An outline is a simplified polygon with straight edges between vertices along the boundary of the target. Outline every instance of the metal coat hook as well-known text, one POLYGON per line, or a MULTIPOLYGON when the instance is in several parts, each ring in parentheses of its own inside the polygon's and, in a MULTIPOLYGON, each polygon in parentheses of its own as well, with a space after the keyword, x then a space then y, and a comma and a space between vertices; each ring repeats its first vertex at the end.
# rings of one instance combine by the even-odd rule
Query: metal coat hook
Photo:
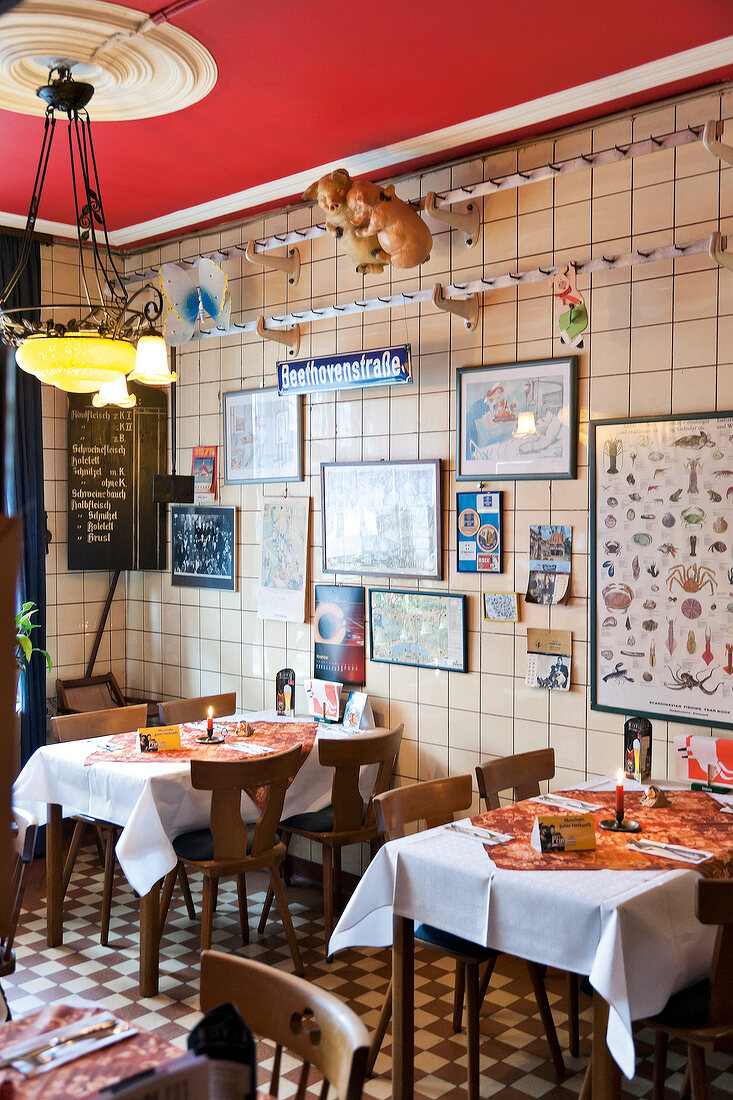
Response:
POLYGON ((726 251, 727 243, 727 237, 716 232, 711 235, 710 242, 709 253, 712 259, 719 265, 733 271, 733 254, 726 251))
POLYGON ((473 294, 464 299, 447 298, 443 297, 443 289, 441 283, 436 283, 433 288, 432 297, 432 303, 437 309, 458 315, 464 318, 464 324, 467 331, 472 332, 477 328, 479 317, 479 302, 478 295, 473 294))
POLYGON ((454 228, 461 230, 464 234, 465 247, 474 248, 480 240, 481 222, 478 204, 474 202, 468 203, 465 214, 453 210, 436 206, 436 198, 435 193, 431 191, 425 196, 424 211, 431 219, 444 222, 454 228))
POLYGON ((287 346, 289 355, 294 356, 298 353, 300 346, 301 333, 299 325, 295 325, 292 329, 269 329, 265 327, 265 320, 264 316, 260 316, 257 321, 256 328, 256 333, 263 339, 278 343, 287 346))
POLYGON ((289 285, 296 286, 300 277, 301 260, 298 249, 290 249, 285 257, 274 256, 271 252, 263 253, 255 253, 255 240, 249 240, 245 252, 245 258, 251 263, 259 265, 268 269, 283 270, 288 276, 289 285))
POLYGON ((702 140, 705 149, 714 156, 724 161, 729 165, 733 165, 733 148, 719 140, 723 132, 723 125, 722 121, 709 120, 704 126, 702 140))

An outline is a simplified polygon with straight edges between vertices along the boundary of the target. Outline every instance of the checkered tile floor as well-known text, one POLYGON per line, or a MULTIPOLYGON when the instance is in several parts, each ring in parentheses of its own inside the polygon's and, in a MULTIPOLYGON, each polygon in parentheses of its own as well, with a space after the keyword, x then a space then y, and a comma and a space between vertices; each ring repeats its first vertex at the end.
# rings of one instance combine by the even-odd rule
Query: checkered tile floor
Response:
MULTIPOLYGON (((49 950, 45 944, 45 880, 42 860, 34 864, 16 944, 17 971, 2 982, 14 1015, 24 1014, 71 994, 85 997, 184 1048, 187 1033, 198 1020, 198 977, 199 925, 190 921, 177 891, 161 945, 160 996, 140 1000, 137 991, 137 901, 119 874, 115 889, 109 948, 100 947, 98 934, 102 874, 94 850, 81 852, 66 901, 65 946, 49 950)), ((565 976, 549 973, 547 987, 569 1073, 560 1083, 555 1078, 525 972, 513 959, 501 958, 482 1010, 481 1095, 502 1100, 526 1096, 554 1100, 576 1100, 590 1049, 590 1001, 581 995, 581 1059, 574 1060, 566 1053, 565 976)), ((453 965, 431 953, 418 951, 416 969, 416 1096, 432 1100, 466 1097, 465 1035, 454 1035, 451 1024, 453 965)), ((343 952, 329 965, 323 957, 323 937, 319 891, 297 884, 287 890, 308 979, 332 991, 359 1013, 369 1028, 375 1027, 389 976, 389 952, 368 949, 343 952)), ((263 936, 255 933, 265 889, 264 877, 253 875, 248 883, 252 943, 246 948, 241 944, 235 891, 222 884, 214 927, 215 949, 246 954, 291 972, 292 965, 276 908, 263 936)), ((636 1041, 640 1059, 636 1078, 623 1084, 625 1093, 643 1097, 651 1092, 651 1034, 642 1032, 636 1041)), ((729 1100, 733 1094, 733 1065, 729 1057, 710 1056, 708 1060, 712 1100, 729 1100)), ((365 1096, 381 1099, 391 1096, 391 1035, 388 1031, 373 1077, 366 1085, 365 1096)), ((685 1063, 681 1050, 673 1045, 668 1058, 668 1088, 679 1090, 685 1063)), ((265 1087, 270 1074, 272 1047, 262 1042, 258 1048, 260 1087, 265 1087)), ((297 1073, 293 1071, 281 1084, 281 1096, 294 1095, 297 1073)), ((198 883, 192 875, 194 900, 200 912, 198 883)))

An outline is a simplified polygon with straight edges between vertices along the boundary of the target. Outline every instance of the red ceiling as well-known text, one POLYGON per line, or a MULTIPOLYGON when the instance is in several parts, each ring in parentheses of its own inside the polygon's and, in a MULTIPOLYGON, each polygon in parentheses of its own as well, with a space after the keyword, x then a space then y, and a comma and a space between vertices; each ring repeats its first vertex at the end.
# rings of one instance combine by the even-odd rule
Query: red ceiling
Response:
MULTIPOLYGON (((113 231, 306 170, 542 97, 733 35, 733 4, 728 0, 616 0, 611 4, 588 2, 565 8, 540 0, 525 0, 502 6, 483 0, 423 0, 414 4, 279 0, 202 0, 170 20, 200 40, 214 56, 220 74, 215 89, 197 105, 161 118, 93 125, 108 224, 113 231)), ((0 148, 6 150, 0 187, 0 210, 25 215, 41 138, 41 119, 0 111, 0 148)), ((70 222, 68 174, 58 140, 39 215, 43 219, 70 222)), ((672 85, 663 83, 584 113, 594 115, 733 77, 733 53, 728 66, 672 85)), ((136 0, 135 7, 150 14, 161 8, 161 0, 136 0)), ((583 116, 575 112, 542 124, 544 131, 583 116)), ((418 163, 417 151, 404 157, 403 166, 418 163)), ((491 140, 496 145, 510 136, 510 131, 491 140)), ((397 165, 382 174, 398 174, 397 165)))

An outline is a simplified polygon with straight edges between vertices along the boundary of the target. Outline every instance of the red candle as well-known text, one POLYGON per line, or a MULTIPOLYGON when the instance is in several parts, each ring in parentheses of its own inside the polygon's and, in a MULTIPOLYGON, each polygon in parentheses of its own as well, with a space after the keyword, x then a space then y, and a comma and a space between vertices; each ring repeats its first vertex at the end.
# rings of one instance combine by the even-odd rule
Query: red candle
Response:
POLYGON ((624 811, 624 774, 623 769, 618 769, 616 780, 615 807, 617 815, 623 815, 624 811))
POLYGON ((211 736, 213 733, 213 709, 211 706, 208 708, 207 731, 207 735, 211 736))

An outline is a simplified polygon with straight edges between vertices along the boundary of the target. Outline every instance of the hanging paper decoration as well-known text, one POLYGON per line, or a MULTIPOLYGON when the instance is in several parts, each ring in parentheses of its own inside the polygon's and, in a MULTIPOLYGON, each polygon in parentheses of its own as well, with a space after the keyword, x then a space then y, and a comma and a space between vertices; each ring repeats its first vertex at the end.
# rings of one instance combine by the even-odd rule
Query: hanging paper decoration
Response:
POLYGON ((181 346, 192 339, 197 320, 203 328, 211 327, 211 323, 221 328, 228 328, 231 314, 231 296, 228 289, 228 278, 222 269, 210 259, 202 257, 191 271, 185 270, 175 263, 162 264, 159 274, 160 283, 168 309, 165 324, 164 337, 168 346, 181 346))
POLYGON ((572 347, 583 348, 582 335, 588 325, 588 314, 583 297, 577 287, 575 266, 571 263, 560 267, 547 280, 553 287, 555 298, 555 314, 561 340, 572 347))

